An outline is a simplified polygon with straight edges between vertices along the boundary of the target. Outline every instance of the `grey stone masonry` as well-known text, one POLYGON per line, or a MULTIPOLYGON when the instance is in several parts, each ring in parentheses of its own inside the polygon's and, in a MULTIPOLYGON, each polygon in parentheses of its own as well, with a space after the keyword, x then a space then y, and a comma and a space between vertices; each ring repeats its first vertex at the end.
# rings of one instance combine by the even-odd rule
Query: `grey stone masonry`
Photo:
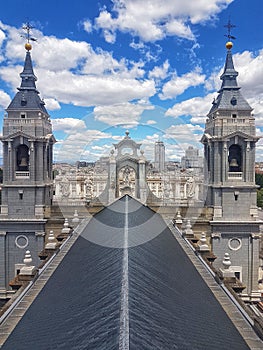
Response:
POLYGON ((3 134, 1 138, 3 145, 3 173, 2 198, 0 216, 0 231, 5 232, 0 239, 1 258, 4 262, 0 266, 0 296, 4 297, 9 288, 7 283, 14 278, 19 268, 15 268, 22 262, 26 250, 30 250, 34 265, 39 266, 38 254, 43 248, 45 232, 45 223, 50 214, 53 192, 52 166, 53 160, 53 146, 55 139, 53 135, 51 122, 43 101, 39 96, 35 83, 37 79, 34 74, 30 52, 28 50, 25 57, 24 68, 21 74, 21 85, 6 111, 3 123, 3 134))
POLYGON ((244 293, 247 297, 258 294, 258 279, 259 257, 258 251, 259 239, 251 238, 260 233, 256 199, 255 170, 255 146, 259 138, 256 134, 255 119, 252 113, 252 109, 242 95, 236 79, 238 75, 234 67, 230 43, 227 47, 227 54, 224 71, 221 77, 222 84, 217 97, 213 102, 212 107, 207 117, 202 143, 204 144, 205 166, 205 187, 207 191, 206 205, 213 210, 213 218, 211 222, 212 234, 212 246, 213 252, 217 257, 214 265, 220 269, 225 253, 229 253, 235 273, 246 287, 244 293))

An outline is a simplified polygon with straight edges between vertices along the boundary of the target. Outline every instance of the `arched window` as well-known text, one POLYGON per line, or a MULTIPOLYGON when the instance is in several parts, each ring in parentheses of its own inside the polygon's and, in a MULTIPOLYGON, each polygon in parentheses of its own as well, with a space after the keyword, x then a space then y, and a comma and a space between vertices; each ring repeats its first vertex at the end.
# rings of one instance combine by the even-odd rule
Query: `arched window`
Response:
POLYGON ((16 170, 19 171, 28 171, 29 169, 29 148, 25 145, 23 144, 18 146, 16 151, 17 155, 16 159, 17 161, 16 166, 16 170))
POLYGON ((228 158, 229 166, 229 171, 232 172, 241 172, 242 162, 242 156, 241 147, 238 145, 235 144, 229 147, 229 154, 228 158))

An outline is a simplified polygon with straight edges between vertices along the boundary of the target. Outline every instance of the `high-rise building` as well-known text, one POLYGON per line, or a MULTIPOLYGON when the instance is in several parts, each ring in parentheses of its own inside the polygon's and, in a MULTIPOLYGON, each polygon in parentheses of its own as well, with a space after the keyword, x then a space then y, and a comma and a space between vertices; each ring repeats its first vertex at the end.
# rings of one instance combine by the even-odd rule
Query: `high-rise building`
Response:
POLYGON ((165 165, 165 147, 163 142, 162 141, 158 141, 156 142, 155 143, 154 160, 154 164, 155 168, 159 171, 164 171, 165 165))
POLYGON ((231 49, 233 44, 229 41, 226 45, 227 53, 224 70, 221 76, 222 84, 217 96, 208 115, 202 140, 205 154, 205 176, 207 191, 206 205, 212 212, 211 228, 212 246, 213 251, 217 258, 214 264, 218 268, 223 260, 225 253, 229 253, 232 264, 231 268, 246 287, 242 297, 252 298, 257 294, 258 286, 259 246, 260 233, 256 202, 255 167, 255 145, 259 138, 256 136, 255 119, 252 113, 252 109, 241 93, 237 81, 238 74, 234 67, 231 49))
POLYGON ((2 141, 3 145, 3 174, 2 197, 0 223, 0 294, 4 295, 8 289, 8 283, 19 271, 26 250, 30 250, 35 266, 39 265, 38 254, 43 248, 46 220, 49 216, 52 199, 52 168, 53 146, 55 139, 52 133, 51 122, 43 101, 40 97, 35 83, 37 79, 33 70, 30 51, 31 46, 28 42, 25 47, 27 51, 24 64, 24 68, 21 74, 21 84, 16 94, 7 109, 4 120, 2 141))

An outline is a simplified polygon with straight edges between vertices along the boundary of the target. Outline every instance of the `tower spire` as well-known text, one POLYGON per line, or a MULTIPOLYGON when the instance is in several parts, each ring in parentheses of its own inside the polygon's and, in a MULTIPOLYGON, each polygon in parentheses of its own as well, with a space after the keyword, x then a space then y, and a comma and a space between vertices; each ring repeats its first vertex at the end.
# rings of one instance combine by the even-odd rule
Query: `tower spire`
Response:
POLYGON ((233 46, 231 39, 236 39, 231 33, 231 29, 235 27, 229 20, 225 26, 228 30, 228 34, 224 35, 230 40, 226 44, 227 52, 224 69, 222 74, 220 78, 222 82, 217 98, 213 102, 212 107, 209 113, 210 116, 215 112, 219 110, 235 110, 238 108, 248 111, 252 112, 252 109, 242 95, 240 91, 240 87, 238 86, 237 79, 238 73, 235 69, 231 50, 233 46))
POLYGON ((34 73, 33 67, 30 50, 32 49, 32 45, 29 42, 38 40, 31 36, 30 32, 33 27, 28 23, 27 23, 22 27, 26 34, 20 35, 27 40, 25 44, 26 54, 23 70, 20 74, 21 79, 21 83, 17 93, 11 102, 7 109, 7 113, 11 110, 17 110, 22 111, 27 109, 36 110, 44 113, 48 116, 44 103, 39 96, 39 92, 36 87, 37 78, 34 73))

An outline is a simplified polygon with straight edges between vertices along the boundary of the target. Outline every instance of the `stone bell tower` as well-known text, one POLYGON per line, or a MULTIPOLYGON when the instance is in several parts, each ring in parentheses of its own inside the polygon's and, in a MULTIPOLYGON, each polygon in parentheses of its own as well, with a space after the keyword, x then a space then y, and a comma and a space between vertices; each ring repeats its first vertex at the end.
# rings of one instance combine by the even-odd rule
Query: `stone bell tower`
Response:
POLYGON ((243 293, 244 299, 252 300, 257 297, 258 293, 259 245, 260 232, 256 201, 255 168, 255 145, 259 138, 256 136, 255 119, 252 113, 252 109, 242 95, 237 82, 238 74, 234 67, 231 50, 233 45, 231 41, 226 46, 227 52, 224 70, 221 76, 222 84, 217 97, 214 101, 208 116, 202 141, 204 145, 205 159, 205 175, 207 190, 207 196, 206 205, 212 213, 211 227, 212 249, 217 258, 214 264, 220 269, 225 253, 229 253, 232 264, 231 268, 246 287, 243 293))
POLYGON ((52 185, 52 163, 53 145, 55 141, 49 116, 45 108, 45 104, 41 98, 35 84, 37 79, 33 71, 30 51, 32 46, 28 42, 25 46, 26 52, 23 71, 20 75, 21 79, 21 84, 15 96, 6 110, 6 114, 3 123, 3 135, 1 139, 3 146, 3 174, 2 197, 0 220, 0 297, 5 297, 9 291, 8 283, 19 271, 26 250, 30 249, 34 265, 38 266, 38 253, 43 249, 46 219, 49 217, 53 194, 52 185))

